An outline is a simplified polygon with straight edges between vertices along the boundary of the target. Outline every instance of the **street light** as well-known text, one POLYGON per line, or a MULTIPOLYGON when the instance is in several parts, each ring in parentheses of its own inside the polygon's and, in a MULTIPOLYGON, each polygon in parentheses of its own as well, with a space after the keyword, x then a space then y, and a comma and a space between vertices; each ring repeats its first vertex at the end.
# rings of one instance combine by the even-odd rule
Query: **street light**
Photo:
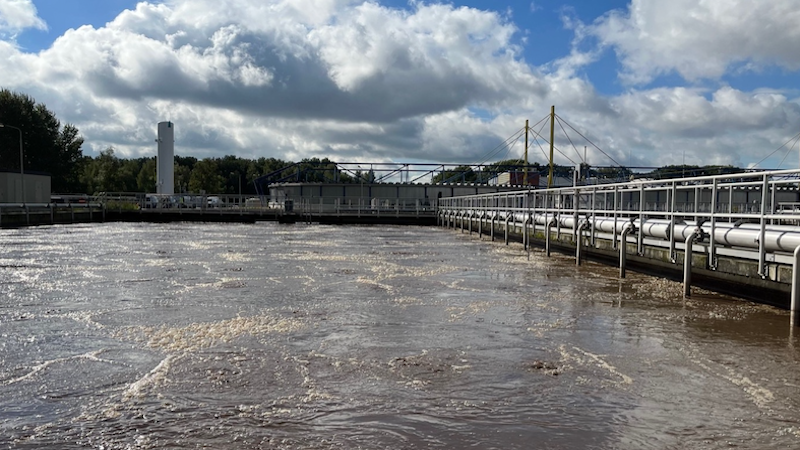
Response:
POLYGON ((22 132, 20 128, 5 124, 0 123, 0 128, 9 128, 16 129, 19 133, 20 157, 20 164, 21 186, 22 199, 22 203, 24 206, 26 201, 25 190, 24 167, 23 139, 22 132))

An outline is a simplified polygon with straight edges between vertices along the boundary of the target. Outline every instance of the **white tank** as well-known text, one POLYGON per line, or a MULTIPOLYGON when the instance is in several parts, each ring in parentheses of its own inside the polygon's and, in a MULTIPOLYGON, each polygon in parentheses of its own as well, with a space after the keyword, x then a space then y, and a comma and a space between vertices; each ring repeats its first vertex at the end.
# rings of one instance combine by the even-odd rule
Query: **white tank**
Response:
POLYGON ((158 137, 157 141, 158 145, 157 162, 157 188, 156 193, 169 195, 174 194, 174 124, 171 122, 160 122, 158 125, 158 137))

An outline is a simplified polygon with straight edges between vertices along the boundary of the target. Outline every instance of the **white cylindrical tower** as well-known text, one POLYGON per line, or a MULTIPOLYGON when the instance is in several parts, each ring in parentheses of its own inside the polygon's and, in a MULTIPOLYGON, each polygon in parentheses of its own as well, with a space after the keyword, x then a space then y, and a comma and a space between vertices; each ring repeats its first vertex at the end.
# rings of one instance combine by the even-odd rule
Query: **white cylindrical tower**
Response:
POLYGON ((171 122, 160 122, 158 125, 158 137, 157 141, 158 145, 157 164, 157 186, 156 193, 170 195, 174 194, 174 124, 171 122))

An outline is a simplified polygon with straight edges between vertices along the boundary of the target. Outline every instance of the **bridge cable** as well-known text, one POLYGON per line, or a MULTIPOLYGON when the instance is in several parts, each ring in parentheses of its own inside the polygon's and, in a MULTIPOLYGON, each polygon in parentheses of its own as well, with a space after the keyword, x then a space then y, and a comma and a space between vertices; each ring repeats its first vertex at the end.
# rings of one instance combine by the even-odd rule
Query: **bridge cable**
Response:
MULTIPOLYGON (((567 125, 569 127, 572 129, 588 142, 595 148, 608 158, 619 167, 622 168, 623 166, 607 153, 585 136, 576 129, 568 122, 564 121, 567 125)), ((564 120, 560 116, 556 115, 560 120, 564 120)))
POLYGON ((559 125, 562 130, 578 156, 579 160, 583 161, 583 159, 580 154, 578 150, 575 146, 571 139, 568 135, 564 127, 561 119, 557 116, 556 115, 556 119, 559 125))
MULTIPOLYGON (((800 133, 798 133, 798 134, 789 139, 789 140, 777 149, 765 157, 761 160, 754 164, 751 168, 755 168, 761 164, 763 162, 772 156, 784 147, 791 142, 796 141, 799 137, 800 139, 800 133)), ((794 144, 792 144, 793 148, 794 144)))
MULTIPOLYGON (((781 166, 786 159, 793 150, 794 146, 794 142, 788 147, 787 151, 784 156, 780 163, 779 163, 777 167, 779 170, 781 166)), ((798 134, 798 138, 794 141, 797 142, 800 138, 800 134, 798 134)))
MULTIPOLYGON (((577 165, 577 163, 570 158, 563 152, 557 147, 554 145, 553 147, 555 151, 556 151, 573 164, 573 165, 577 165)), ((545 152, 543 148, 541 152, 545 153, 545 157, 548 162, 549 158, 545 152)), ((540 135, 538 136, 541 137, 544 142, 549 142, 547 139, 540 135)), ((541 149, 541 144, 540 147, 541 149)))

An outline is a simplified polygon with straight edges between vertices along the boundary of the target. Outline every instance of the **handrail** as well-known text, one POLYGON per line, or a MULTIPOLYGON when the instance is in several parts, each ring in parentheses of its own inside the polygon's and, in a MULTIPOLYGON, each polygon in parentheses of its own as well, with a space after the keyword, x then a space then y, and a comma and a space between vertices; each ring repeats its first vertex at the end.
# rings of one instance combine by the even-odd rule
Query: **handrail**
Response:
POLYGON ((769 264, 777 260, 786 265, 790 256, 800 245, 800 169, 791 169, 662 180, 638 180, 622 183, 574 186, 546 189, 531 189, 439 199, 437 214, 450 214, 454 212, 477 213, 504 219, 512 230, 519 226, 524 231, 523 244, 528 244, 528 222, 534 227, 542 224, 545 228, 545 251, 550 254, 551 226, 558 242, 564 232, 571 234, 579 255, 583 250, 578 242, 585 227, 591 230, 591 238, 600 235, 619 245, 622 277, 625 270, 626 239, 618 241, 619 235, 636 234, 638 256, 644 256, 645 245, 669 248, 668 260, 677 265, 676 248, 690 254, 690 242, 700 235, 704 241, 702 247, 708 258, 707 270, 718 270, 717 255, 722 254, 757 261, 757 272, 763 279, 778 278, 777 272, 769 264))

